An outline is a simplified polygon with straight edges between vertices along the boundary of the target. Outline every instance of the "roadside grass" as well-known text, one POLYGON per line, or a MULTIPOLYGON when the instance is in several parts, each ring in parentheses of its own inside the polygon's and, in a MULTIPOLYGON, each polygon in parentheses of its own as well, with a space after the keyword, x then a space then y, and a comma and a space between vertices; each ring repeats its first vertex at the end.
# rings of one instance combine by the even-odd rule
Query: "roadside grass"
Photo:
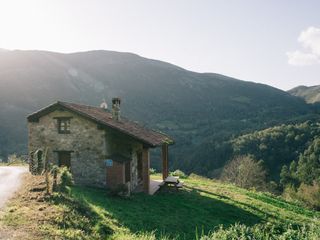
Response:
POLYGON ((47 203, 47 198, 44 193, 44 180, 42 176, 32 176, 26 173, 23 177, 22 185, 13 198, 9 202, 4 210, 0 212, 0 239, 22 239, 26 240, 41 239, 46 239, 46 233, 39 231, 39 226, 54 218, 60 214, 57 207, 47 203))
MULTIPOLYGON (((288 239, 284 236, 291 236, 294 240, 298 236, 306 236, 316 240, 320 235, 316 230, 320 228, 320 212, 311 211, 266 193, 250 191, 195 175, 184 179, 184 188, 177 191, 162 191, 152 196, 141 194, 135 194, 128 198, 110 196, 102 189, 98 189, 75 186, 71 187, 66 194, 55 193, 47 198, 41 190, 43 183, 39 177, 11 203, 4 215, 0 220, 5 227, 27 232, 35 239, 116 239, 123 240, 140 239, 145 240, 164 239, 236 239, 242 234, 244 239, 288 239), (276 235, 283 236, 283 238, 276 238, 276 235)), ((161 175, 153 175, 152 178, 159 178, 161 175)))

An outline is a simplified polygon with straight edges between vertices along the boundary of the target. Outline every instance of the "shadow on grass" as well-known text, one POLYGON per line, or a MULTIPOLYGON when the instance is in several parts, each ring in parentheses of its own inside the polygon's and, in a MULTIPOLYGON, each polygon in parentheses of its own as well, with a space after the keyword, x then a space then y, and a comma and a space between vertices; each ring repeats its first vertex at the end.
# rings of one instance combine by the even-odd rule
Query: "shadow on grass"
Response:
MULTIPOLYGON (((69 235, 68 232, 72 232, 81 231, 77 236, 73 233, 75 239, 86 239, 91 236, 90 240, 91 239, 100 239, 100 236, 104 238, 112 234, 113 230, 109 226, 105 219, 98 214, 82 199, 75 199, 67 194, 58 194, 50 197, 48 200, 53 203, 57 205, 63 206, 64 210, 63 213, 53 220, 53 224, 57 226, 61 231, 66 231, 66 235, 69 235)), ((65 237, 64 239, 69 239, 69 237, 65 237)))
POLYGON ((263 193, 258 193, 248 192, 247 195, 252 198, 256 199, 267 204, 269 204, 275 207, 282 209, 286 209, 295 213, 298 214, 309 217, 316 217, 314 216, 320 217, 320 213, 319 212, 310 210, 306 208, 304 208, 300 206, 296 203, 288 202, 283 199, 275 198, 273 198, 263 193))
POLYGON ((216 199, 201 195, 196 189, 183 189, 178 192, 166 193, 161 193, 151 196, 141 194, 137 194, 128 199, 124 199, 116 197, 110 197, 102 190, 77 187, 73 187, 71 192, 73 196, 97 207, 100 209, 99 215, 104 214, 106 218, 114 218, 120 225, 130 229, 131 233, 142 232, 149 232, 154 231, 157 236, 164 235, 174 237, 178 236, 182 239, 194 239, 196 235, 196 231, 207 233, 222 224, 226 227, 236 223, 242 223, 249 226, 259 223, 262 219, 255 215, 236 206, 224 202, 223 199, 216 199))
POLYGON ((195 190, 199 192, 214 196, 221 199, 224 199, 235 204, 239 206, 243 206, 242 210, 243 209, 250 209, 252 213, 253 212, 259 213, 265 220, 267 217, 272 218, 277 218, 277 216, 275 216, 266 212, 261 210, 253 205, 248 204, 243 202, 238 201, 235 199, 215 193, 201 189, 197 188, 194 188, 186 187, 187 188, 195 190))

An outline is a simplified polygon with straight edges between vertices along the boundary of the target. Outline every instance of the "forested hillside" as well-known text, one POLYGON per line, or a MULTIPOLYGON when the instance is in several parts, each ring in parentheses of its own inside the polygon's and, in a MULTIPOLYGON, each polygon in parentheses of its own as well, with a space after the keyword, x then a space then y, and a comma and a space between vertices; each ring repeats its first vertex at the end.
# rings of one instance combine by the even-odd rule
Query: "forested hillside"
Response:
POLYGON ((320 210, 320 121, 308 121, 301 124, 296 124, 282 125, 244 135, 224 143, 229 149, 229 157, 230 161, 225 165, 221 172, 221 180, 231 182, 241 187, 248 188, 253 188, 264 191, 269 191, 277 194, 281 194, 285 199, 299 202, 307 207, 320 210))
MULTIPOLYGON (((111 98, 117 96, 122 98, 121 113, 127 117, 153 128, 164 132, 170 135, 176 140, 176 144, 170 148, 170 165, 173 170, 179 168, 187 172, 195 172, 203 174, 210 174, 215 168, 221 168, 229 158, 230 150, 229 146, 223 143, 232 137, 255 130, 262 129, 283 123, 304 121, 308 119, 317 118, 317 107, 307 104, 301 99, 281 90, 266 85, 243 81, 212 73, 201 73, 191 72, 174 65, 159 61, 147 59, 134 54, 105 51, 96 51, 68 54, 39 51, 5 51, 0 53, 0 156, 4 157, 12 152, 26 153, 27 139, 26 116, 36 110, 58 100, 70 101, 98 106, 104 97, 110 103, 111 98)), ((153 161, 155 167, 159 161, 153 161)))
POLYGON ((307 122, 300 124, 296 124, 282 125, 255 132, 241 136, 231 141, 233 155, 252 155, 257 160, 262 160, 268 172, 269 178, 278 181, 280 177, 280 172, 283 165, 288 165, 293 161, 298 161, 300 156, 308 149, 315 139, 320 138, 320 123, 318 122, 307 121, 307 122))

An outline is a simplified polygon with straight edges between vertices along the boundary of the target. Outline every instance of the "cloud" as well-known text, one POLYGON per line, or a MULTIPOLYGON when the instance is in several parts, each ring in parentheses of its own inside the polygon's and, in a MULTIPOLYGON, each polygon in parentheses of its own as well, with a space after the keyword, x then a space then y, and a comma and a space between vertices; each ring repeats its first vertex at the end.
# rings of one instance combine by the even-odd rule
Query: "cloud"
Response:
POLYGON ((298 42, 302 43, 303 50, 301 50, 291 51, 286 53, 288 57, 288 62, 290 65, 303 66, 309 65, 320 64, 320 28, 312 27, 310 27, 305 30, 301 32, 300 36, 298 38, 298 42))
POLYGON ((298 51, 291 52, 287 52, 288 59, 288 63, 291 65, 300 66, 312 65, 320 63, 320 60, 318 56, 312 53, 307 53, 303 52, 296 50, 298 51))
POLYGON ((313 53, 319 56, 320 56, 320 28, 310 27, 309 28, 301 33, 298 39, 298 41, 302 43, 302 44, 305 48, 310 50, 313 53))

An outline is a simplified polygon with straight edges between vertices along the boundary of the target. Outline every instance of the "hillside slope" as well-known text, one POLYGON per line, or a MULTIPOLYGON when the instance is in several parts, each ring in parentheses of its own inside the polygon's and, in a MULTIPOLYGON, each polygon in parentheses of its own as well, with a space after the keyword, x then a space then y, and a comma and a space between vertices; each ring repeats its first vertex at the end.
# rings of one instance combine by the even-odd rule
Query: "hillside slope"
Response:
POLYGON ((317 86, 309 86, 311 87, 303 86, 299 86, 292 89, 288 91, 291 94, 295 96, 303 98, 306 102, 311 103, 313 103, 320 102, 320 85, 315 85, 317 86))
MULTIPOLYGON (((202 234, 219 231, 219 226, 235 228, 237 230, 226 230, 222 236, 229 236, 229 238, 218 237, 205 239, 233 239, 241 234, 246 239, 272 239, 318 239, 320 235, 319 212, 308 210, 295 204, 290 203, 269 194, 247 190, 194 175, 184 179, 184 188, 178 191, 164 191, 152 196, 141 194, 134 195, 129 198, 122 198, 109 195, 104 190, 79 187, 71 187, 70 194, 55 193, 50 197, 40 190, 45 188, 42 176, 29 176, 22 190, 9 206, 2 217, 0 215, 0 233, 3 226, 7 233, 14 231, 18 239, 118 239, 143 239, 147 240, 164 239, 199 239, 202 234), (239 230, 243 228, 248 228, 249 232, 239 230)), ((152 176, 156 178, 161 176, 152 176)))
POLYGON ((201 173, 205 173, 216 166, 215 162, 220 158, 211 149, 214 144, 232 135, 245 131, 264 128, 294 119, 307 118, 313 111, 312 107, 299 98, 292 96, 288 93, 266 85, 242 81, 217 74, 191 72, 168 63, 144 58, 134 54, 105 51, 95 51, 67 54, 39 51, 5 51, 0 53, 0 156, 5 156, 13 152, 25 153, 27 140, 26 115, 57 100, 70 101, 98 106, 105 97, 110 105, 111 98, 117 96, 122 98, 122 113, 131 119, 172 135, 177 144, 170 149, 171 167, 201 173), (197 154, 202 152, 201 146, 208 146, 206 154, 197 154))

